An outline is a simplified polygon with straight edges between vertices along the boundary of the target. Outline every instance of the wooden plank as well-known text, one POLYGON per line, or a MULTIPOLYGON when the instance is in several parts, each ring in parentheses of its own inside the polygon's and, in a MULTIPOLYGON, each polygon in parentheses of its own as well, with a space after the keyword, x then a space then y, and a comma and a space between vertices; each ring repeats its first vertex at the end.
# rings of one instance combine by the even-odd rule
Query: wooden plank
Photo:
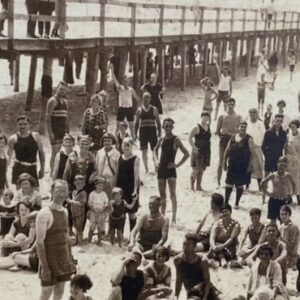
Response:
POLYGON ((159 36, 161 37, 163 36, 163 32, 164 18, 164 5, 160 5, 160 11, 159 26, 159 36))
POLYGON ((187 82, 187 72, 186 68, 187 60, 187 46, 185 42, 182 42, 180 46, 181 60, 181 90, 184 91, 185 91, 187 82))
POLYGON ((14 1, 8 1, 8 38, 10 39, 14 39, 14 17, 15 13, 14 8, 14 1))
POLYGON ((13 72, 14 76, 14 92, 19 92, 19 87, 20 71, 20 56, 18 55, 17 54, 14 60, 14 74, 13 72))
POLYGON ((106 0, 100 0, 100 25, 99 23, 100 27, 100 37, 105 37, 105 25, 106 9, 106 0))
POLYGON ((37 57, 36 55, 32 55, 31 58, 29 74, 28 85, 26 97, 25 107, 25 111, 31 111, 32 106, 34 98, 34 91, 36 74, 37 66, 37 57))

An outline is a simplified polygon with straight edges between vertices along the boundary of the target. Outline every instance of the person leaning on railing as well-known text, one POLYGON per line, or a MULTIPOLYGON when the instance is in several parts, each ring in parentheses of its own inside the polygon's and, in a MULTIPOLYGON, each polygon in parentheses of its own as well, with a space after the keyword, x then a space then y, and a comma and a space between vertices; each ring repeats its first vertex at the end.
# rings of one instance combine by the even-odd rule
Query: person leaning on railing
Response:
MULTIPOLYGON (((51 16, 53 12, 55 9, 55 1, 57 0, 40 0, 38 4, 38 9, 39 15, 47 16, 51 16)), ((50 34, 51 21, 39 21, 38 23, 38 27, 39 37, 49 38, 50 34)))

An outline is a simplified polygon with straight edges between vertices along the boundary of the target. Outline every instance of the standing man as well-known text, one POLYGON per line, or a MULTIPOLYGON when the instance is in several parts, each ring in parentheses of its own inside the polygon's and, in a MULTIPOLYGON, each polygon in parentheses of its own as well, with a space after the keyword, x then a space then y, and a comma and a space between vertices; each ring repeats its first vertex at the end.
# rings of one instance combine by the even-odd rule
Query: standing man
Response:
MULTIPOLYGON (((287 114, 285 113, 286 103, 284 100, 280 100, 277 102, 278 114, 281 114, 283 117, 282 129, 285 131, 287 131, 289 129, 289 125, 291 121, 291 120, 287 114)), ((271 121, 272 126, 275 122, 275 115, 271 120, 271 121)))
POLYGON ((64 135, 68 132, 68 104, 66 98, 65 98, 68 91, 68 85, 64 82, 60 82, 57 89, 56 94, 48 100, 47 105, 46 116, 48 133, 51 145, 51 156, 50 163, 51 175, 52 173, 54 164, 54 160, 56 155, 59 151, 61 147, 64 135))
POLYGON ((157 81, 157 75, 154 73, 152 73, 150 78, 150 82, 146 84, 144 84, 141 88, 141 90, 146 92, 150 93, 151 97, 151 99, 150 104, 157 108, 159 114, 163 114, 162 105, 162 98, 164 91, 165 93, 165 88, 159 83, 157 81))
POLYGON ((265 132, 265 128, 263 123, 258 117, 258 113, 257 109, 253 108, 249 110, 249 120, 247 130, 248 134, 252 137, 253 145, 251 156, 251 178, 253 178, 257 179, 258 185, 259 186, 264 174, 263 161, 262 145, 264 137, 265 132))
POLYGON ((269 130, 265 132, 262 145, 262 149, 265 159, 265 176, 269 175, 270 173, 278 170, 277 164, 278 160, 283 154, 283 152, 286 146, 287 140, 287 135, 285 131, 284 131, 282 127, 284 116, 281 114, 275 114, 275 120, 274 124, 269 130))
POLYGON ((153 154, 153 161, 154 159, 154 155, 153 151, 157 143, 157 137, 161 137, 161 124, 158 111, 156 107, 150 105, 151 97, 150 93, 146 92, 143 95, 143 105, 138 109, 136 114, 135 129, 135 135, 136 137, 139 130, 140 148, 142 152, 142 157, 146 172, 147 173, 149 172, 148 165, 148 142, 150 145, 150 147, 153 154))
POLYGON ((189 153, 181 141, 177 136, 173 134, 174 123, 174 119, 168 118, 163 121, 163 128, 165 133, 164 137, 160 138, 154 150, 154 157, 155 163, 158 173, 158 184, 160 196, 162 202, 162 206, 161 210, 163 214, 165 214, 166 208, 166 187, 168 182, 170 192, 170 196, 172 203, 172 224, 176 224, 177 201, 176 192, 176 176, 177 178, 176 169, 179 168, 189 157, 189 153), (176 154, 179 148, 183 154, 183 156, 179 163, 175 163, 176 154), (160 159, 159 156, 159 151, 161 147, 160 159))
POLYGON ((216 66, 219 78, 218 95, 216 108, 215 115, 215 120, 217 120, 220 105, 223 100, 224 110, 227 111, 228 103, 229 105, 228 100, 230 99, 232 92, 232 80, 227 66, 224 66, 221 71, 221 69, 216 60, 215 61, 215 66, 216 66))
POLYGON ((238 131, 239 125, 242 119, 240 115, 236 114, 235 110, 235 100, 234 98, 230 98, 228 102, 228 110, 225 114, 220 116, 217 123, 216 134, 220 137, 219 146, 219 163, 217 173, 217 177, 218 185, 220 188, 221 182, 222 172, 224 153, 230 139, 232 135, 236 134, 238 131))
POLYGON ((110 133, 105 133, 102 137, 102 141, 101 143, 103 147, 97 152, 96 159, 96 166, 97 176, 104 178, 106 180, 105 191, 109 199, 111 199, 112 190, 116 185, 116 181, 118 169, 118 164, 120 156, 120 152, 115 148, 116 141, 114 136, 110 133))
POLYGON ((117 125, 115 134, 116 136, 119 131, 120 122, 124 121, 126 117, 130 130, 132 139, 135 139, 134 130, 134 117, 135 113, 133 103, 133 97, 136 101, 140 101, 138 96, 132 87, 129 86, 129 81, 128 77, 124 76, 123 79, 123 84, 120 84, 117 79, 114 72, 114 67, 111 63, 112 75, 114 82, 119 94, 118 99, 117 121, 117 125))
POLYGON ((149 200, 149 209, 150 213, 145 214, 138 219, 137 223, 131 233, 130 239, 130 243, 127 249, 132 250, 136 244, 140 250, 143 254, 145 258, 153 258, 153 250, 165 244, 167 240, 168 236, 169 228, 169 219, 167 218, 160 212, 161 200, 158 196, 151 196, 149 200), (139 233, 138 241, 136 241, 136 237, 139 233))
POLYGON ((70 280, 72 274, 75 273, 75 267, 72 260, 71 247, 69 237, 69 230, 67 210, 62 206, 68 195, 68 186, 66 181, 58 179, 52 185, 52 201, 50 205, 43 208, 38 213, 36 221, 36 239, 37 251, 40 263, 41 293, 40 300, 49 300, 53 292, 53 299, 58 300, 63 298, 65 282, 70 280))
POLYGON ((12 184, 17 185, 17 181, 20 174, 27 173, 37 180, 43 178, 45 169, 45 156, 42 143, 41 138, 38 133, 29 131, 29 118, 25 115, 21 115, 17 117, 16 123, 17 121, 18 132, 9 137, 8 142, 8 166, 11 160, 13 152, 15 156, 14 164, 12 170, 12 184), (37 153, 39 157, 40 167, 39 173, 37 172, 37 153))
POLYGON ((183 284, 186 290, 187 294, 187 299, 217 299, 217 297, 214 293, 214 288, 210 280, 210 277, 208 261, 204 257, 199 256, 195 253, 198 238, 196 234, 188 233, 185 237, 183 244, 183 253, 178 256, 174 258, 174 263, 176 271, 175 296, 178 300, 181 290, 183 284))

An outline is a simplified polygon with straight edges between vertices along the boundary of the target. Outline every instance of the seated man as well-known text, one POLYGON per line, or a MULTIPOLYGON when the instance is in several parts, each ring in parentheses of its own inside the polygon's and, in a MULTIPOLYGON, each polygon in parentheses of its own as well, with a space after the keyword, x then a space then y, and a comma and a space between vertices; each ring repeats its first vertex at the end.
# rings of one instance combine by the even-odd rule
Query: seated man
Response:
POLYGON ((130 242, 128 246, 128 250, 131 251, 136 244, 143 253, 145 258, 152 258, 153 250, 159 246, 164 245, 167 240, 168 236, 169 226, 169 221, 160 211, 161 202, 160 197, 156 196, 151 196, 149 200, 149 207, 150 213, 146 214, 142 216, 138 219, 137 223, 131 233, 130 242), (138 235, 139 233, 137 241, 136 240, 137 233, 138 235))
POLYGON ((213 226, 220 218, 221 216, 221 209, 224 203, 224 199, 222 195, 217 193, 215 193, 211 195, 211 208, 205 215, 203 219, 200 223, 196 231, 196 233, 198 237, 198 244, 196 248, 196 252, 205 252, 209 250, 209 243, 210 233, 213 226))
POLYGON ((210 280, 209 268, 207 260, 199 256, 195 253, 197 241, 197 235, 191 233, 185 235, 185 239, 183 243, 183 253, 174 258, 174 262, 176 270, 176 276, 175 295, 176 299, 179 299, 179 296, 183 283, 187 293, 187 300, 192 299, 196 300, 207 299, 213 300, 218 299, 216 289, 213 285, 210 280))

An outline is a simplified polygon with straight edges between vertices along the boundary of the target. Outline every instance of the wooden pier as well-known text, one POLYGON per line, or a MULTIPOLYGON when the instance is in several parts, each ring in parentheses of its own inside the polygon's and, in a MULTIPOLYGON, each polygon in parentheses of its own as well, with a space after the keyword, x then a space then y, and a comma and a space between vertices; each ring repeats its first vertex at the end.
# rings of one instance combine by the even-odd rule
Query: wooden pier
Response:
MULTIPOLYGON (((102 64, 101 88, 106 88, 106 67, 108 56, 112 49, 116 52, 121 53, 121 64, 125 65, 129 52, 133 58, 133 80, 135 88, 144 83, 146 76, 146 59, 148 48, 156 48, 159 58, 159 67, 160 77, 163 81, 165 70, 164 53, 167 45, 171 50, 177 48, 182 58, 181 63, 181 88, 185 89, 187 82, 186 78, 187 50, 190 45, 198 45, 202 50, 202 75, 206 75, 209 49, 218 54, 221 63, 227 50, 231 50, 231 67, 233 80, 236 76, 236 68, 241 65, 242 57, 246 58, 243 65, 245 77, 249 74, 252 54, 265 47, 269 53, 277 51, 282 67, 286 65, 288 48, 293 48, 299 55, 300 27, 300 13, 292 11, 274 11, 271 21, 261 9, 248 9, 176 5, 163 5, 144 3, 136 3, 113 0, 59 0, 59 14, 54 16, 30 15, 17 11, 16 0, 10 0, 8 14, 8 37, 0 39, 0 57, 15 57, 17 66, 21 55, 28 55, 32 57, 29 77, 28 96, 29 102, 35 86, 29 82, 35 79, 37 57, 62 57, 66 51, 82 50, 88 52, 87 66, 90 73, 86 81, 86 88, 90 94, 95 91, 99 69, 98 64, 102 64), (60 39, 34 39, 26 38, 26 24, 27 20, 36 21, 48 21, 59 24, 60 39)), ((15 70, 15 85, 18 84, 18 66, 15 70)), ((30 101, 26 108, 30 110, 30 101)))

